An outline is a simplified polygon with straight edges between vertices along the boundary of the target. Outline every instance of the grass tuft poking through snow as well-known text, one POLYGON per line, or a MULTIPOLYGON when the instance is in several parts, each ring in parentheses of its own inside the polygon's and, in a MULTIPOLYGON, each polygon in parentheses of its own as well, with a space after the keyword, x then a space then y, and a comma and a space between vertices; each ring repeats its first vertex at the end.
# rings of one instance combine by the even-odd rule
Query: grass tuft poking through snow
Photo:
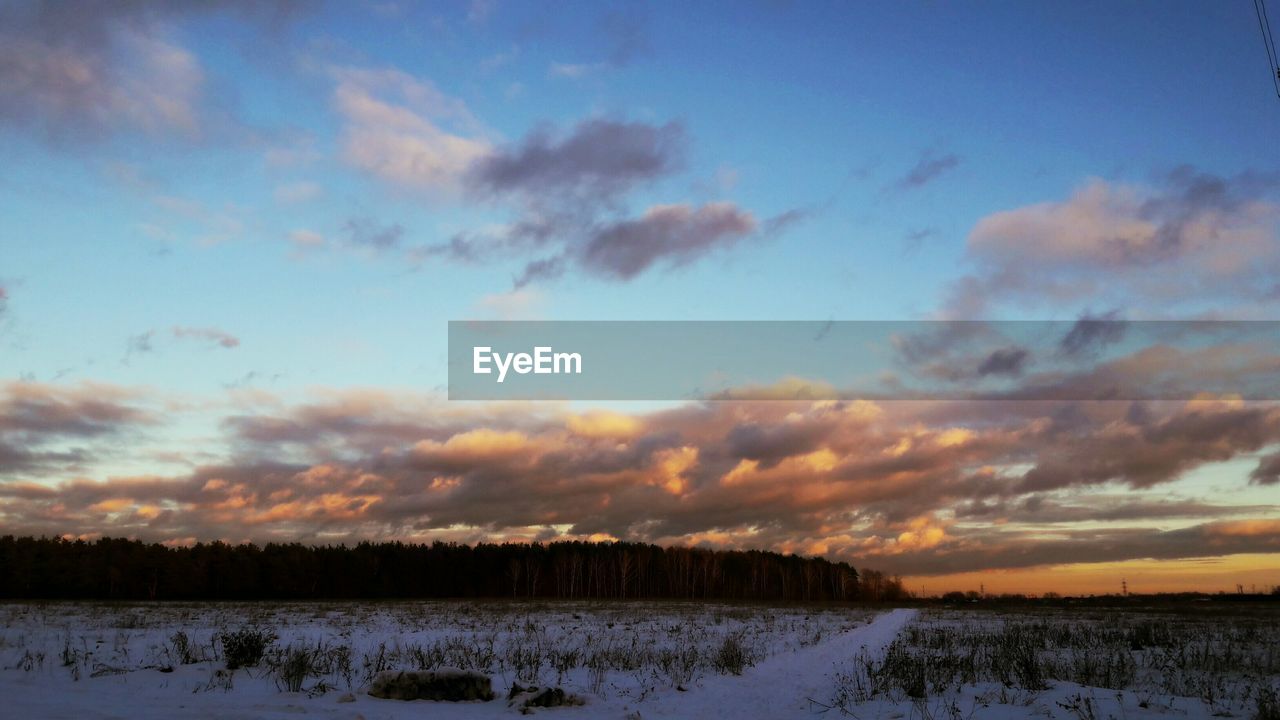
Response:
POLYGON ((1280 617, 1273 609, 1240 609, 1234 614, 1179 612, 1159 608, 1126 610, 930 611, 906 629, 882 654, 857 654, 840 668, 831 706, 865 717, 892 710, 930 717, 1024 717, 1031 714, 1065 718, 1152 717, 1175 714, 1187 717, 1274 717, 1280 676, 1280 617))

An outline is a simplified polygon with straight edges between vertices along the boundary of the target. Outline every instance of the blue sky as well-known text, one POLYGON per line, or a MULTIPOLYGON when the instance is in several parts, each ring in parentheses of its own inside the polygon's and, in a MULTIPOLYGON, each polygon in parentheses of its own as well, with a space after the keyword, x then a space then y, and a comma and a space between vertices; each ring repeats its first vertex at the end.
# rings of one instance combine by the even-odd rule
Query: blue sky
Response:
MULTIPOLYGON (((116 451, 75 466, 14 474, 48 484, 75 477, 163 473, 245 455, 244 437, 228 437, 229 416, 278 413, 357 389, 431 397, 445 384, 446 321, 465 318, 774 320, 957 318, 1069 319, 1114 310, 1128 317, 1277 317, 1277 133, 1280 116, 1251 2, 1071 3, 526 3, 480 0, 468 3, 298 3, 266 8, 229 2, 198 9, 145 2, 125 7, 4 3, 0 76, 0 377, 82 400, 96 388, 128 388, 157 413, 133 452, 116 451), (548 219, 549 234, 538 241, 516 234, 517 223, 548 219)), ((1213 458, 1238 463, 1214 476, 1248 484, 1251 501, 1267 489, 1239 475, 1274 439, 1213 458)), ((49 447, 74 447, 75 434, 48 439, 49 447)))
MULTIPOLYGON (((276 23, 245 23, 235 11, 162 19, 156 32, 193 55, 205 77, 207 121, 198 140, 131 128, 76 128, 60 139, 32 138, 33 127, 10 129, 3 140, 9 163, 0 224, 7 248, 4 275, 15 311, 7 333, 4 372, 39 377, 94 360, 95 374, 133 381, 167 371, 153 363, 121 363, 126 338, 159 326, 221 326, 244 340, 237 359, 188 357, 180 375, 227 382, 254 370, 310 382, 438 381, 438 360, 444 320, 484 314, 483 297, 509 292, 520 261, 469 267, 434 261, 415 268, 393 259, 339 253, 293 259, 287 235, 300 227, 333 237, 352 217, 404 228, 405 242, 438 243, 454 232, 504 219, 504 209, 431 199, 378 181, 343 163, 327 65, 396 68, 462 103, 498 142, 514 142, 541 124, 564 130, 591 116, 684 125, 689 146, 682 170, 636 193, 631 203, 729 199, 761 216, 802 209, 806 217, 784 233, 706 257, 673 272, 651 271, 624 284, 570 276, 537 288, 537 316, 553 318, 903 318, 930 315, 963 264, 966 234, 987 213, 1063 197, 1090 177, 1141 183, 1182 163, 1227 176, 1254 167, 1273 139, 1277 121, 1251 7, 1244 3, 1065 4, 750 4, 674 6, 523 5, 350 5, 307 7, 276 23), (920 188, 896 184, 919 162, 944 158, 955 164, 920 188), (289 203, 274 198, 292 186, 316 197, 289 203), (304 155, 293 164, 272 166, 272 152, 304 155), (580 67, 578 78, 555 74, 560 66, 580 67)), ((1079 307, 1039 308, 1031 316, 1072 316, 1079 307)))

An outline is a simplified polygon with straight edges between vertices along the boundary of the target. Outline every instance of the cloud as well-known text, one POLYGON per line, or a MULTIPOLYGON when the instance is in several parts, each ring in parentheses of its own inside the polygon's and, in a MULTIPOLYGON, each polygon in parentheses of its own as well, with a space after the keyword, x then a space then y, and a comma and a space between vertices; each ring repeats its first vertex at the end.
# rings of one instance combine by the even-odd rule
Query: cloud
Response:
POLYGON ((1191 500, 1161 499, 1136 497, 1131 493, 1112 493, 1105 496, 1100 493, 1093 493, 1094 503, 1067 499, 1047 499, 1042 496, 1031 496, 1021 500, 972 503, 957 509, 956 516, 963 519, 973 518, 997 520, 1003 517, 1014 516, 1046 525, 1066 525, 1082 522, 1119 521, 1216 517, 1227 517, 1241 515, 1263 515, 1280 510, 1278 505, 1233 505, 1191 500))
POLYGON ((600 21, 600 32, 607 44, 607 54, 609 62, 615 66, 623 67, 650 50, 650 40, 648 30, 648 22, 646 14, 633 7, 625 11, 616 11, 605 14, 600 21))
POLYGON ((1248 313, 1254 305, 1272 299, 1280 266, 1280 244, 1276 237, 1280 208, 1268 196, 1276 179, 1250 172, 1224 178, 1184 167, 1167 174, 1151 186, 1118 185, 1094 178, 1065 200, 1041 203, 992 214, 980 220, 969 233, 967 253, 977 270, 952 286, 946 314, 951 317, 974 317, 988 312, 993 304, 1010 302, 1057 307, 1080 300, 1102 301, 1121 310, 1160 314, 1179 311, 1204 312, 1206 303, 1218 303, 1229 313, 1248 313))
POLYGON ((277 415, 252 414, 226 416, 221 423, 241 453, 248 456, 279 457, 296 449, 305 451, 309 455, 319 452, 327 458, 331 452, 356 457, 375 454, 389 445, 407 445, 426 438, 446 439, 453 428, 466 426, 479 420, 489 427, 500 429, 525 427, 526 423, 547 422, 544 416, 528 408, 522 413, 508 418, 500 415, 506 408, 500 402, 491 407, 494 418, 487 413, 471 414, 463 410, 456 410, 434 397, 405 396, 380 390, 369 389, 332 392, 314 402, 292 406, 287 414, 277 415))
POLYGON ((177 339, 189 339, 203 341, 222 348, 231 349, 239 346, 240 342, 238 338, 220 329, 211 327, 192 327, 176 326, 172 328, 172 336, 177 339))
POLYGON ((109 4, 77 9, 45 3, 9 3, 0 18, 0 120, 38 130, 49 139, 94 139, 118 130, 127 129, 153 133, 171 132, 193 138, 200 133, 200 115, 197 106, 205 76, 193 55, 155 34, 148 13, 135 13, 109 4))
POLYGON ((1059 343, 1059 351, 1066 356, 1078 356, 1085 355, 1120 341, 1124 335, 1128 324, 1120 319, 1117 309, 1098 315, 1093 315, 1087 312, 1081 315, 1072 327, 1059 343))
POLYGON ((899 366, 913 375, 929 379, 939 379, 954 383, 968 383, 990 377, 1018 378, 1030 366, 1033 354, 1029 348, 1012 342, 1006 335, 1006 329, 997 323, 965 322, 924 323, 921 330, 892 336, 890 340, 899 366))
POLYGON ((297 229, 289 232, 288 239, 296 251, 301 252, 323 248, 327 245, 327 241, 324 236, 316 232, 305 229, 297 229))
POLYGON ((595 32, 588 36, 599 43, 595 52, 604 56, 603 61, 570 63, 564 62, 552 62, 547 73, 554 77, 577 79, 612 69, 624 67, 652 50, 646 14, 640 8, 632 7, 622 11, 611 11, 600 16, 595 32))
POLYGON ((153 340, 155 336, 155 330, 150 330, 145 332, 130 336, 126 340, 126 350, 123 361, 126 365, 135 355, 148 354, 154 352, 154 347, 153 340))
POLYGON ((1275 440, 1280 429, 1280 415, 1271 405, 1200 409, 1193 403, 1184 411, 1170 417, 1151 419, 1136 415, 1101 431, 1057 434, 1053 443, 1039 450, 1036 465, 1022 475, 1019 486, 1026 490, 1043 490, 1074 485, 1092 485, 1114 481, 1138 488, 1148 487, 1167 482, 1202 464, 1228 460, 1241 454, 1255 452, 1275 440))
POLYGON ((555 77, 575 79, 582 78, 605 69, 609 66, 604 63, 570 63, 552 62, 548 69, 548 75, 555 77))
POLYGON ((529 260, 514 282, 516 290, 536 281, 554 279, 572 268, 608 280, 627 281, 656 266, 680 267, 715 251, 728 248, 753 235, 771 236, 786 229, 806 214, 795 209, 759 222, 751 213, 729 202, 713 202, 702 205, 670 204, 651 206, 638 216, 628 217, 623 209, 626 194, 668 176, 682 167, 687 140, 679 123, 661 125, 594 118, 561 135, 545 129, 535 131, 519 143, 479 158, 467 176, 474 195, 515 203, 517 215, 512 222, 477 232, 457 234, 446 242, 414 248, 409 252, 413 263, 438 257, 473 263, 537 252, 542 256, 529 260))
MULTIPOLYGON (((230 349, 238 347, 240 343, 239 339, 231 334, 214 327, 201 327, 173 326, 169 333, 174 341, 199 341, 210 347, 230 349)), ((127 365, 135 356, 156 353, 158 330, 153 329, 129 337, 126 342, 126 352, 122 362, 127 365)))
MULTIPOLYGON (((214 207, 198 200, 172 195, 157 195, 150 198, 153 204, 168 214, 174 222, 190 232, 196 243, 208 246, 230 241, 239 238, 244 234, 247 222, 245 209, 232 203, 227 203, 214 207)), ((175 235, 166 228, 156 228, 152 234, 165 239, 170 239, 175 235)))
POLYGON ((926 240, 936 235, 938 231, 934 228, 920 228, 908 232, 904 235, 903 242, 904 250, 909 253, 919 250, 926 240))
POLYGON ((961 158, 953 154, 947 154, 939 157, 926 153, 904 176, 897 181, 896 186, 899 190, 908 190, 921 188, 935 180, 942 175, 958 166, 961 162, 961 158))
MULTIPOLYGON (((835 401, 690 404, 638 414, 596 410, 579 413, 559 405, 523 404, 458 406, 430 396, 362 390, 326 392, 304 405, 261 404, 221 421, 225 456, 189 472, 167 477, 118 477, 37 487, 14 482, 0 488, 0 512, 14 532, 130 534, 158 540, 187 537, 268 540, 457 537, 483 539, 609 536, 665 543, 707 542, 790 551, 816 547, 832 557, 913 574, 1141 557, 1185 557, 1271 551, 1280 536, 1276 507, 1190 497, 1165 490, 1194 469, 1249 456, 1280 441, 1280 408, 1273 404, 1189 403, 875 403, 835 401), (1150 523, 1175 517, 1187 530, 1160 531, 1150 523)), ((0 405, 0 433, 6 421, 53 427, 108 434, 140 421, 113 409, 103 420, 78 420, 86 411, 68 411, 66 422, 0 405)), ((93 461, 92 453, 79 458, 45 457, 44 467, 93 461)), ((43 446, 9 441, 9 449, 43 446)), ((63 451, 44 440, 45 452, 63 451)))
POLYGON ((974 536, 946 547, 895 555, 882 560, 879 564, 909 575, 936 575, 979 570, 1042 567, 1083 562, 1109 562, 1140 559, 1172 560, 1182 558, 1215 557, 1241 553, 1275 553, 1280 546, 1280 521, 1268 520, 1209 522, 1182 529, 1164 531, 1144 528, 1129 528, 1117 530, 1072 530, 1058 533, 1058 539, 1047 539, 1024 533, 995 531, 974 536))
POLYGON ((399 224, 382 225, 370 218, 362 217, 349 219, 343 226, 343 231, 347 236, 349 244, 355 247, 366 248, 378 253, 401 249, 405 228, 399 224))
POLYGON ((1260 460, 1257 466, 1250 474, 1250 482, 1261 485, 1273 485, 1280 484, 1280 452, 1267 455, 1260 460))
POLYGON ((343 158, 352 166, 394 186, 432 195, 451 195, 461 192, 468 172, 474 163, 491 152, 491 146, 464 102, 449 97, 430 84, 395 69, 373 69, 340 67, 330 70, 336 82, 333 101, 344 122, 342 133, 343 158))
POLYGON ((776 424, 753 422, 748 421, 735 425, 726 436, 726 450, 730 456, 758 462, 757 467, 768 469, 790 457, 804 455, 819 450, 835 428, 820 417, 799 416, 794 421, 776 424))
POLYGON ((1062 321, 933 321, 907 325, 887 337, 894 354, 883 373, 854 382, 856 386, 832 389, 832 398, 865 395, 903 399, 979 398, 1013 400, 1102 400, 1239 398, 1253 400, 1280 399, 1280 354, 1275 346, 1274 323, 1245 321, 1127 322, 1112 312, 1100 315, 1086 313, 1073 323, 1062 321))
POLYGON ((25 475, 80 471, 90 463, 99 440, 122 435, 131 429, 150 424, 156 420, 156 415, 141 407, 139 393, 113 386, 90 383, 69 387, 60 387, 29 382, 11 382, 0 386, 0 477, 9 482, 25 475))
POLYGON ((273 384, 280 380, 285 375, 282 373, 267 373, 254 370, 246 372, 233 380, 222 384, 224 389, 235 391, 240 390, 262 384, 264 382, 273 384))
POLYGON ((516 146, 498 151, 477 161, 471 180, 481 192, 500 193, 517 193, 534 198, 547 194, 571 193, 574 197, 601 198, 613 197, 638 185, 671 174, 682 165, 686 139, 682 126, 677 123, 654 126, 645 123, 598 119, 580 122, 567 136, 556 138, 546 129, 532 133, 516 146))
POLYGON ((799 377, 789 376, 772 383, 764 384, 747 384, 734 386, 713 394, 710 398, 719 401, 736 400, 838 400, 841 392, 828 382, 799 377))
POLYGON ((173 3, 144 0, 124 3, 93 3, 85 6, 42 2, 6 3, 0 11, 0 121, 32 130, 48 140, 91 141, 122 131, 197 139, 206 133, 211 112, 204 102, 205 74, 196 56, 170 39, 170 25, 186 16, 230 10, 254 22, 275 26, 288 18, 301 3, 288 3, 267 8, 256 3, 236 2, 173 3))
POLYGON ((369 220, 349 222, 344 229, 353 244, 380 251, 403 250, 406 261, 415 266, 436 258, 478 264, 534 254, 514 280, 516 290, 533 281, 555 278, 572 268, 609 280, 629 280, 654 266, 679 267, 718 249, 726 248, 759 231, 763 237, 780 233, 806 214, 800 210, 785 211, 758 224, 752 213, 722 201, 696 206, 680 203, 653 205, 638 216, 627 216, 627 195, 672 175, 684 167, 687 139, 681 123, 654 124, 610 118, 588 118, 564 133, 543 126, 513 145, 494 144, 464 103, 396 69, 331 68, 336 84, 335 105, 344 119, 344 156, 350 164, 401 190, 491 203, 512 213, 509 222, 457 233, 441 243, 402 246, 403 227, 376 228, 369 220))
POLYGON ((1022 373, 1030 358, 1030 354, 1027 349, 1019 347, 1009 347, 994 351, 984 359, 977 369, 977 376, 982 377, 990 375, 1003 375, 1016 376, 1022 373))
MULTIPOLYGON (((687 205, 666 205, 652 207, 639 218, 617 222, 598 229, 583 246, 574 249, 574 258, 578 265, 589 272, 604 277, 624 280, 633 278, 659 262, 674 266, 685 265, 715 250, 730 247, 756 231, 758 223, 751 214, 730 203, 721 202, 695 207, 687 205)), ((523 278, 524 282, 532 279, 540 269, 531 265, 523 278)))
MULTIPOLYGON (((682 167, 686 141, 683 129, 677 122, 661 125, 594 118, 580 123, 567 133, 557 134, 546 128, 532 132, 518 144, 494 150, 476 160, 466 177, 472 195, 508 203, 517 215, 510 223, 475 232, 457 234, 446 242, 414 249, 412 259, 419 262, 437 256, 465 262, 486 262, 494 258, 554 249, 555 255, 529 260, 516 288, 532 280, 555 277, 574 266, 615 279, 628 279, 637 273, 617 271, 604 255, 609 238, 628 239, 635 230, 663 225, 672 230, 698 231, 691 223, 709 230, 708 215, 724 212, 721 205, 692 209, 687 206, 655 206, 639 219, 620 217, 625 194, 669 175, 682 167), (587 262, 587 254, 594 254, 600 261, 587 262), (684 223, 675 217, 684 214, 684 223)), ((689 236, 660 239, 649 235, 648 245, 665 242, 673 249, 692 240, 689 236)))
POLYGON ((334 103, 343 120, 343 155, 349 164, 402 191, 486 203, 510 213, 509 221, 458 233, 441 242, 402 247, 399 225, 384 229, 347 223, 351 244, 382 251, 401 250, 406 261, 415 266, 437 258, 478 264, 524 256, 526 266, 513 280, 516 290, 532 281, 552 279, 573 268, 610 280, 629 280, 654 266, 678 267, 756 233, 768 237, 783 231, 807 213, 800 210, 785 211, 758 224, 751 213, 724 201, 695 206, 679 203, 653 205, 638 216, 628 215, 628 196, 683 169, 687 139, 681 123, 654 124, 610 118, 590 118, 563 132, 541 126, 514 144, 495 143, 463 102, 445 95, 432 85, 397 70, 339 67, 328 70, 336 83, 334 103))
POLYGON ((752 215, 729 203, 721 202, 694 208, 687 205, 666 205, 651 208, 639 219, 621 222, 605 228, 595 235, 583 250, 582 263, 601 272, 624 278, 633 277, 660 259, 677 264, 685 264, 717 247, 735 243, 756 229, 757 223, 752 215))
POLYGON ((521 288, 506 292, 485 295, 478 301, 477 306, 483 315, 495 317, 500 320, 522 320, 539 319, 541 312, 546 300, 545 294, 535 288, 521 288))
POLYGON ((621 441, 632 439, 640 435, 644 428, 644 421, 633 416, 615 412, 597 410, 569 415, 566 422, 568 430, 575 435, 590 439, 610 439, 621 441))

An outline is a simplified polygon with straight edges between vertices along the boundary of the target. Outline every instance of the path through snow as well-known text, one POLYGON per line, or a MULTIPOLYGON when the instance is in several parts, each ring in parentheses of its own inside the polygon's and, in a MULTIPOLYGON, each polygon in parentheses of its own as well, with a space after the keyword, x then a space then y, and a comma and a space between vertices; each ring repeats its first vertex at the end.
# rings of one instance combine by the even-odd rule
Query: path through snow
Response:
POLYGON ((836 664, 849 660, 864 651, 874 657, 879 656, 918 612, 912 609, 897 609, 877 616, 869 624, 835 636, 807 648, 774 656, 745 671, 742 676, 712 676, 704 679, 698 688, 686 693, 668 692, 635 706, 644 720, 655 718, 810 718, 818 707, 811 703, 810 698, 823 703, 833 695, 836 664))

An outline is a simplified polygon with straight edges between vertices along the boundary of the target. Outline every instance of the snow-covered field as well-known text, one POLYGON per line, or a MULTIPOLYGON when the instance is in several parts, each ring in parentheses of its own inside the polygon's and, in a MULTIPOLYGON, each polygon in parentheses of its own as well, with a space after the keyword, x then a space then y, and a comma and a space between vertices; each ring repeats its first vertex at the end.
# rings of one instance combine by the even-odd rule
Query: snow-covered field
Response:
POLYGON ((860 717, 945 718, 1199 718, 1226 717, 1280 719, 1280 607, 1219 605, 1198 607, 1193 604, 1119 608, 1045 608, 1029 610, 924 610, 883 653, 862 655, 837 664, 836 689, 829 706, 860 717))
MULTIPOLYGON (((383 670, 459 668, 490 674, 498 700, 486 703, 429 703, 431 717, 483 718, 516 714, 504 700, 512 683, 560 687, 584 701, 578 706, 540 710, 589 717, 670 717, 720 716, 730 702, 743 703, 746 691, 765 691, 750 679, 775 657, 786 670, 789 660, 814 649, 843 651, 848 632, 867 625, 877 613, 861 609, 679 603, 508 603, 416 602, 408 603, 298 603, 121 605, 66 603, 0 605, 0 697, 5 707, 0 716, 30 718, 216 717, 220 718, 295 717, 299 715, 367 719, 423 716, 427 703, 374 699, 361 691, 383 670), (259 663, 229 672, 222 632, 272 639, 259 663)), ((765 702, 780 700, 780 687, 765 702)))
POLYGON ((1273 609, 1208 613, 1105 610, 879 610, 837 607, 634 602, 622 603, 409 602, 403 603, 299 603, 122 605, 66 603, 0 605, 0 716, 19 718, 407 718, 494 718, 520 714, 506 697, 513 684, 563 688, 576 702, 531 712, 587 718, 782 718, 823 717, 892 718, 1036 718, 1253 717, 1280 691, 1280 623, 1273 609), (458 703, 377 699, 365 693, 373 676, 388 670, 435 670, 443 667, 479 671, 492 678, 495 701, 458 703), (253 658, 254 640, 263 641, 261 659, 253 658), (229 670, 240 654, 249 666, 229 670))

